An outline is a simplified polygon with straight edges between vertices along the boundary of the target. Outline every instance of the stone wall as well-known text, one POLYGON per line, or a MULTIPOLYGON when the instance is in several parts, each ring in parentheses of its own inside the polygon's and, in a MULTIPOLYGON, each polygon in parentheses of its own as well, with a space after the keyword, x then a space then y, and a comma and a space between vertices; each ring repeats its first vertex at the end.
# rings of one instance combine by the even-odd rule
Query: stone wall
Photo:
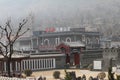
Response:
POLYGON ((119 57, 120 59, 120 49, 118 48, 109 48, 107 49, 108 48, 104 49, 103 54, 103 70, 108 70, 108 68, 110 64, 110 60, 112 57, 112 66, 115 67, 116 67, 116 64, 117 66, 120 62, 119 57))
POLYGON ((60 56, 62 57, 58 57, 54 58, 56 59, 56 68, 64 68, 66 63, 65 60, 66 62, 65 56, 60 56))

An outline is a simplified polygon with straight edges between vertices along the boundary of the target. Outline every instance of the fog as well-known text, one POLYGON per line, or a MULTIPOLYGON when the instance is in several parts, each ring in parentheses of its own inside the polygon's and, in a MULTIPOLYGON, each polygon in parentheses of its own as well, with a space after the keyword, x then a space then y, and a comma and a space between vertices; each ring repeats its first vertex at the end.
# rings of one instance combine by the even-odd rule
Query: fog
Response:
POLYGON ((34 30, 40 30, 47 27, 92 27, 92 28, 94 27, 99 31, 106 35, 119 35, 120 25, 120 1, 118 0, 14 0, 16 1, 10 0, 0 0, 0 11, 1 9, 0 16, 0 24, 4 24, 7 19, 11 19, 13 23, 14 24, 18 23, 22 18, 26 18, 27 17, 30 19, 32 15, 32 20, 33 21, 29 21, 30 25, 28 27, 32 26, 33 28, 34 26, 34 30))

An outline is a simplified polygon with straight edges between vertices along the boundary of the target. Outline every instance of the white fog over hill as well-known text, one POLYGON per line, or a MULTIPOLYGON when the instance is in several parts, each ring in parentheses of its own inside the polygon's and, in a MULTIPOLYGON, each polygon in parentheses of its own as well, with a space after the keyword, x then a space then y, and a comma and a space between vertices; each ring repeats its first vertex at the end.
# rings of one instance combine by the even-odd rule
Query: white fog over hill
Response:
POLYGON ((19 22, 21 18, 25 18, 27 17, 31 18, 29 15, 33 15, 32 16, 32 20, 33 21, 29 20, 28 27, 33 26, 32 30, 33 29, 36 30, 40 30, 45 28, 48 27, 86 27, 88 28, 97 30, 102 32, 103 34, 108 35, 119 35, 120 25, 120 1, 118 0, 18 0, 14 1, 8 0, 0 0, 0 11, 1 9, 0 18, 0 24, 4 24, 7 19, 11 18, 14 25, 19 22))

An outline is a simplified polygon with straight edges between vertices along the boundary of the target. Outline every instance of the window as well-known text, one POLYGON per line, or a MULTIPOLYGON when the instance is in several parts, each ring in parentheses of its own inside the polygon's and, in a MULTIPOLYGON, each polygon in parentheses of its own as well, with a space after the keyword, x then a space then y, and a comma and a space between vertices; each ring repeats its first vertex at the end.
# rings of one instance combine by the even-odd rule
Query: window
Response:
POLYGON ((49 40, 47 39, 44 40, 44 45, 49 45, 49 40))
POLYGON ((69 37, 67 37, 66 40, 66 42, 71 42, 71 38, 69 37))
POLYGON ((99 38, 96 38, 96 41, 98 45, 99 43, 99 38))
POLYGON ((56 45, 59 44, 60 38, 56 38, 55 41, 56 41, 56 45))

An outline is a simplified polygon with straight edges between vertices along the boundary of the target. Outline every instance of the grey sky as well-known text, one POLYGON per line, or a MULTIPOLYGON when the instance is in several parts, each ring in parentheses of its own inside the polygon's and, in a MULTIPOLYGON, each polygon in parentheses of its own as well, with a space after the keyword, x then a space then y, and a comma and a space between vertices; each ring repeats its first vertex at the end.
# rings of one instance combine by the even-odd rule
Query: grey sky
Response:
POLYGON ((15 16, 15 17, 24 16, 30 13, 31 11, 35 13, 36 14, 45 13, 47 14, 51 12, 58 11, 58 12, 63 10, 64 8, 64 11, 69 11, 70 9, 70 11, 75 9, 77 8, 86 9, 91 7, 97 4, 97 3, 102 4, 102 3, 104 0, 103 1, 99 0, 0 0, 0 10, 1 10, 0 14, 0 18, 4 18, 15 16))
MULTIPOLYGON (((109 5, 113 4, 113 1, 116 2, 114 1, 118 1, 120 0, 0 0, 0 21, 4 22, 4 20, 9 19, 7 18, 12 17, 12 19, 16 19, 22 17, 26 17, 32 12, 37 19, 38 23, 40 19, 41 23, 42 24, 46 24, 47 23, 41 21, 44 20, 48 20, 49 22, 56 17, 61 18, 61 17, 64 18, 68 16, 69 17, 75 17, 73 16, 78 15, 77 13, 78 11, 81 12, 89 10, 91 11, 96 7, 100 5, 102 6, 103 5, 108 7, 109 5)), ((37 24, 39 25, 41 24, 39 24, 37 24)))

